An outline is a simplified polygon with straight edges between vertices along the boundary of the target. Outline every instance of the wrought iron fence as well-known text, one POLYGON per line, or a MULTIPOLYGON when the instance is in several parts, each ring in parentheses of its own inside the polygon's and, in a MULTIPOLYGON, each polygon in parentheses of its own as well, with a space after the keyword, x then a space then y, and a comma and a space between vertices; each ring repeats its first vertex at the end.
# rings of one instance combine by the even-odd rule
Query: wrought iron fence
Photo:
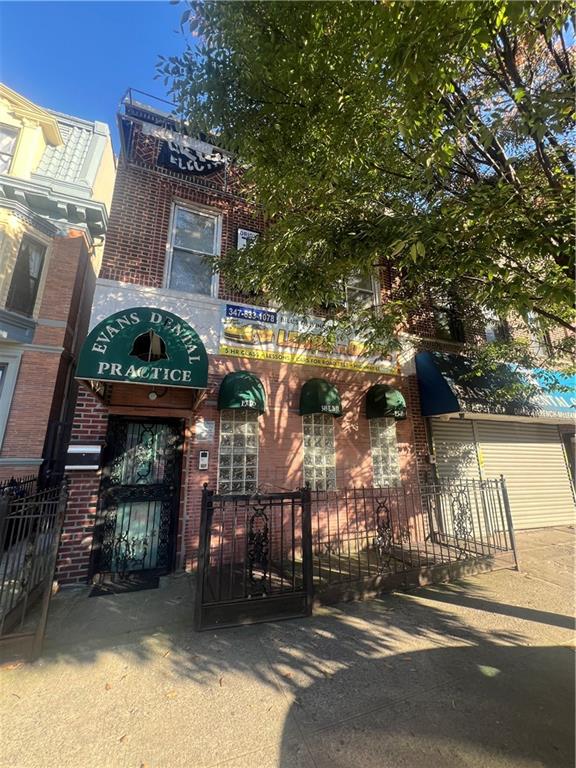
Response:
POLYGON ((37 489, 38 478, 36 474, 30 475, 18 478, 13 477, 0 483, 0 497, 5 496, 13 498, 19 498, 30 495, 37 489))
POLYGON ((357 488, 315 492, 307 488, 291 493, 248 496, 220 495, 204 489, 200 541, 196 627, 204 628, 309 614, 313 598, 326 602, 389 589, 449 579, 475 570, 492 568, 499 564, 517 566, 513 529, 504 478, 489 480, 455 480, 377 488, 357 488))
POLYGON ((5 494, 0 495, 0 651, 33 657, 39 654, 44 634, 60 535, 64 519, 67 497, 67 485, 65 480, 26 496, 5 494))
POLYGON ((316 595, 338 597, 368 588, 382 588, 421 583, 453 576, 480 561, 486 567, 496 565, 500 557, 509 554, 516 565, 513 531, 504 478, 486 480, 452 480, 421 484, 403 484, 392 487, 348 489, 329 491, 308 491, 311 507, 313 576, 316 595))

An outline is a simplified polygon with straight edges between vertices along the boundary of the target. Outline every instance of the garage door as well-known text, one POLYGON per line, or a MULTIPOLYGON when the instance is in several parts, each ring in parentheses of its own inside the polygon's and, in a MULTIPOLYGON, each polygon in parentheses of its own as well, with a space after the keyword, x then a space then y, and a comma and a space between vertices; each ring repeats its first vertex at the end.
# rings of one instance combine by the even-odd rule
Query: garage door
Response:
POLYGON ((572 486, 558 429, 555 425, 477 420, 475 424, 476 436, 480 447, 485 477, 495 477, 501 474, 505 475, 509 496, 512 516, 515 528, 519 529, 574 524, 576 520, 572 486))

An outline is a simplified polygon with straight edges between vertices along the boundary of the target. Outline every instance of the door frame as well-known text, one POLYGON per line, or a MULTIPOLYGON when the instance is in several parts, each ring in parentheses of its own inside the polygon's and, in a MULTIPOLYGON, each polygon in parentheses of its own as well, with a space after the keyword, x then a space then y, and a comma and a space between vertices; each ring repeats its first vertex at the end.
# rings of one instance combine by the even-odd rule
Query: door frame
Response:
MULTIPOLYGON (((155 423, 172 425, 179 434, 179 439, 175 453, 176 466, 174 475, 175 481, 174 499, 172 505, 169 533, 169 564, 166 568, 166 574, 174 571, 177 559, 177 550, 178 528, 180 513, 184 445, 185 439, 185 419, 156 416, 139 416, 110 414, 108 418, 105 444, 102 453, 102 467, 98 493, 96 515, 93 528, 88 576, 88 581, 93 582, 95 577, 110 573, 106 571, 99 571, 99 562, 102 544, 100 529, 104 522, 104 499, 103 486, 109 473, 109 462, 113 454, 113 447, 109 441, 111 426, 114 422, 141 423, 155 423)), ((141 573, 149 573, 151 569, 146 569, 141 573)))

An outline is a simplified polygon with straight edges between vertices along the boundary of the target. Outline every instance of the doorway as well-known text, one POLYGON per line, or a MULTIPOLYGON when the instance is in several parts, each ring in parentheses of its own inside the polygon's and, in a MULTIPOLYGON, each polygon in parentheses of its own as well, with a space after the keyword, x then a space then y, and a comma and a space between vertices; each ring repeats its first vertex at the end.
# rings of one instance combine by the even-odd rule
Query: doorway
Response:
POLYGON ((99 497, 99 511, 94 538, 91 574, 97 583, 112 582, 137 585, 170 572, 173 568, 175 555, 183 433, 183 422, 178 420, 163 421, 152 419, 133 420, 121 417, 111 417, 109 422, 103 472, 99 497))

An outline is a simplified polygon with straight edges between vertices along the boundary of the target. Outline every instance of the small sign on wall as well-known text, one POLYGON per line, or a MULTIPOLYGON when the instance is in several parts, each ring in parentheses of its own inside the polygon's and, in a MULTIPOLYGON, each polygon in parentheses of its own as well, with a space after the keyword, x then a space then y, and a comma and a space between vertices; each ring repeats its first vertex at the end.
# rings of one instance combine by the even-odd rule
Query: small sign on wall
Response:
POLYGON ((196 420, 195 427, 195 433, 196 441, 199 442, 211 443, 214 441, 215 431, 215 421, 211 420, 206 420, 202 417, 200 417, 196 420))
POLYGON ((242 228, 238 228, 237 233, 237 250, 241 250, 251 243, 256 240, 260 233, 242 228))

